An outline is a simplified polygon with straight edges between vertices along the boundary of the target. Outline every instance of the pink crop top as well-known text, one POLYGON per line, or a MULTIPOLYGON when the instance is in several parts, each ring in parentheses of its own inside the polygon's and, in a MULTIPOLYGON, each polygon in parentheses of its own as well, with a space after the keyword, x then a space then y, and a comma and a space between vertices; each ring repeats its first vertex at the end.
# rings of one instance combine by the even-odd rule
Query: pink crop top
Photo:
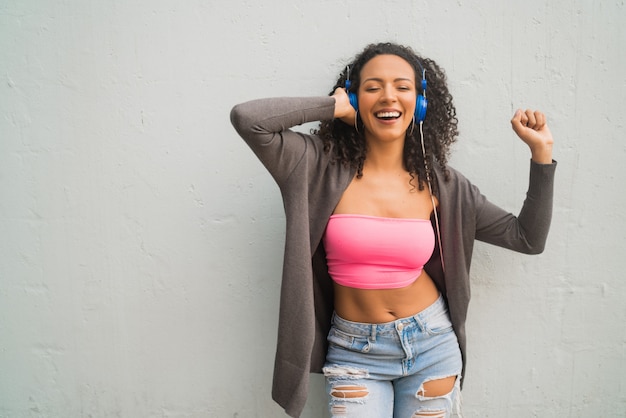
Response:
POLYGON ((434 232, 430 221, 423 219, 389 218, 362 215, 344 214, 331 215, 323 238, 330 277, 338 284, 349 287, 363 289, 393 289, 407 286, 414 282, 421 273, 424 265, 430 258, 434 249, 435 241, 434 232))

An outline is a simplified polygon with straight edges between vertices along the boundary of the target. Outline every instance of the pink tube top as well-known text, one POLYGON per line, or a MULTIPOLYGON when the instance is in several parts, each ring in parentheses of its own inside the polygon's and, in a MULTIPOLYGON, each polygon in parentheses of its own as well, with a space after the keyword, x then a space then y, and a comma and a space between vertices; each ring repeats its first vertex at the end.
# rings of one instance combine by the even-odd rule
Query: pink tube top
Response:
POLYGON ((423 219, 388 218, 363 215, 337 214, 330 217, 323 239, 330 277, 338 284, 349 287, 363 289, 393 289, 407 286, 414 282, 421 273, 424 265, 430 258, 434 249, 435 241, 434 232, 430 221, 423 219))

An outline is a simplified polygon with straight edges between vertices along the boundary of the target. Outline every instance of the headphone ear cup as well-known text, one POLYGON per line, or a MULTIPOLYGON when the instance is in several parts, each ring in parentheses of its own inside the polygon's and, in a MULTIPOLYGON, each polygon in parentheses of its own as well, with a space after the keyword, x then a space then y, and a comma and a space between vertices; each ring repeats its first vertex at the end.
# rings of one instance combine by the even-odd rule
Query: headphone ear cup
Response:
POLYGON ((416 122, 416 123, 420 123, 424 121, 426 115, 427 107, 427 99, 422 95, 418 95, 416 102, 416 105, 414 114, 416 122))
POLYGON ((349 101, 353 108, 357 111, 358 111, 358 99, 356 94, 349 92, 348 95, 349 101))

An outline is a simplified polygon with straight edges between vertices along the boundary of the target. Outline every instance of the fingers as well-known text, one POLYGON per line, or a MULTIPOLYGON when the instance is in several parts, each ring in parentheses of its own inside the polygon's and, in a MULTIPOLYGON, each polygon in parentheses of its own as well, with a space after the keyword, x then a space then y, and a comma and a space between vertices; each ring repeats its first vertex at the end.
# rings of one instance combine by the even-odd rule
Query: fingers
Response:
POLYGON ((546 119, 545 114, 540 111, 536 110, 526 109, 525 111, 517 110, 511 121, 513 128, 516 132, 524 128, 529 128, 537 131, 542 129, 546 123, 546 119))
POLYGON ((343 93, 345 93, 347 94, 344 88, 341 87, 337 87, 334 91, 334 96, 343 95, 343 93))
POLYGON ((512 128, 517 135, 521 137, 521 135, 524 129, 528 119, 524 112, 518 109, 515 113, 511 121, 512 128))
POLYGON ((333 96, 336 100, 334 117, 342 120, 346 123, 353 126, 354 125, 355 111, 350 102, 347 94, 344 88, 338 87, 334 92, 333 96))

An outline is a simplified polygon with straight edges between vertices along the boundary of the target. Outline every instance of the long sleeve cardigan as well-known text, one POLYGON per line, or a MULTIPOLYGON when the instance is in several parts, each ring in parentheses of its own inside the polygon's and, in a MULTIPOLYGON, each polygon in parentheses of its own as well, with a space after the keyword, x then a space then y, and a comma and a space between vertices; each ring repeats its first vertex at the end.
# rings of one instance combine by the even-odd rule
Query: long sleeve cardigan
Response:
MULTIPOLYGON (((333 285, 327 269, 322 237, 329 218, 355 173, 355 169, 332 160, 333 151, 325 152, 322 140, 317 136, 292 131, 291 127, 309 122, 333 119, 335 100, 331 97, 310 98, 278 98, 257 100, 237 105, 231 111, 231 123, 277 182, 282 195, 286 219, 286 231, 280 301, 277 349, 275 358, 272 397, 292 417, 300 416, 306 401, 310 372, 320 372, 324 364, 327 347, 326 339, 333 310, 333 285)), ((465 322, 470 298, 469 274, 474 240, 479 240, 523 253, 535 254, 543 251, 551 221, 554 172, 557 164, 537 164, 531 161, 529 187, 522 209, 517 217, 491 203, 460 173, 450 167, 450 180, 445 182, 443 172, 436 166, 433 175, 438 187, 439 214, 445 275, 437 249, 425 268, 447 301, 452 322, 461 350, 465 370, 466 354, 465 322)))

